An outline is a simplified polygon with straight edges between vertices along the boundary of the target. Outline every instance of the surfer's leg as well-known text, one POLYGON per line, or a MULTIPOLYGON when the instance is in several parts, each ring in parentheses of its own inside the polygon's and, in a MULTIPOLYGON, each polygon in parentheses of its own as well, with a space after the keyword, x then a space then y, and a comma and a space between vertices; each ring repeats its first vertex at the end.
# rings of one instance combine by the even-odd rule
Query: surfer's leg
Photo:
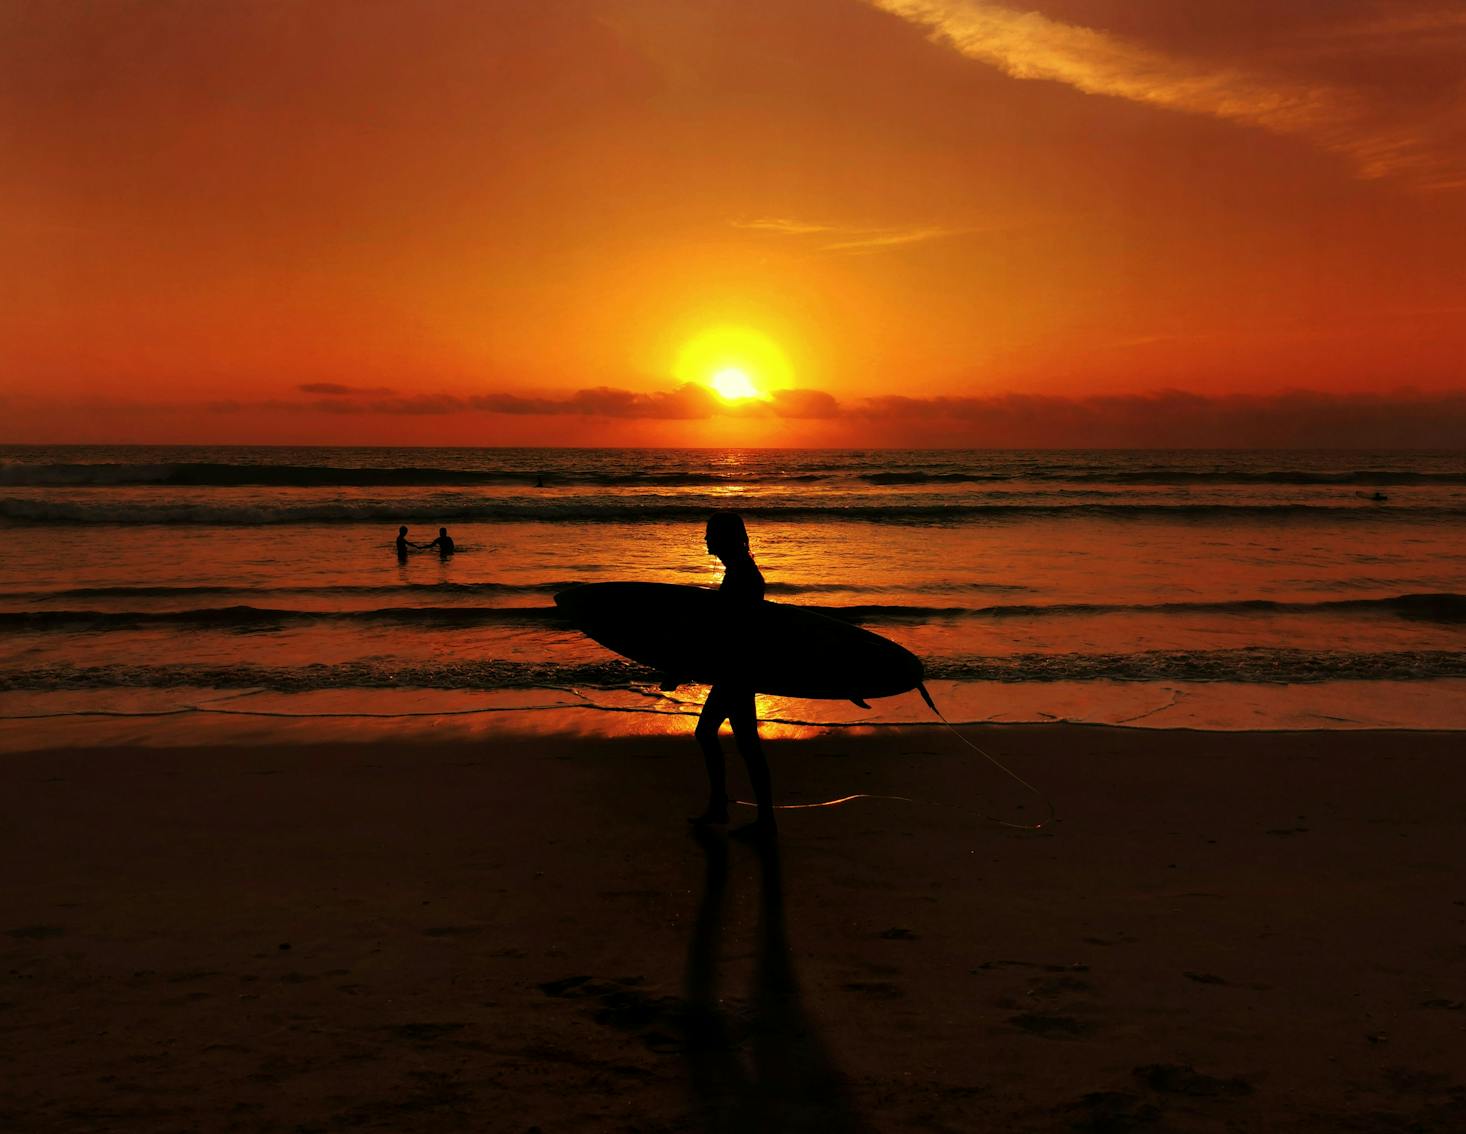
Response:
POLYGON ((770 774, 760 741, 754 693, 750 690, 740 690, 731 696, 729 717, 739 750, 745 763, 758 810, 755 826, 759 831, 771 833, 775 828, 775 815, 772 798, 770 774))
POLYGON ((694 818, 694 822, 723 824, 728 822, 728 801, 724 758, 718 734, 723 721, 729 717, 726 692, 715 685, 709 692, 695 730, 695 736, 703 752, 709 783, 709 802, 703 814, 694 818))

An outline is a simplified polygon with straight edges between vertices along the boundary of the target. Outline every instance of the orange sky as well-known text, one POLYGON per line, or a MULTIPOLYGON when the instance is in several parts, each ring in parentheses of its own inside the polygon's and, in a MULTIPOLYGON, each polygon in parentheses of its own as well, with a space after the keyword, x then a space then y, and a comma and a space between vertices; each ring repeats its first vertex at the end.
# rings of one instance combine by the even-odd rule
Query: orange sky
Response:
MULTIPOLYGON (((1354 418, 1427 420, 1466 395, 1466 21, 1460 5, 1412 0, 530 0, 515 2, 54 2, 0 7, 0 443, 81 441, 508 444, 1075 444, 1074 420, 1128 414, 1115 443, 1194 443, 1166 408, 1181 390, 1244 420, 1273 417, 1270 441, 1328 444, 1317 399, 1354 418), (683 383, 713 376, 678 371, 689 344, 719 327, 757 338, 777 355, 739 361, 769 399, 733 407, 683 383)), ((1386 440, 1411 439, 1398 420, 1386 440)))

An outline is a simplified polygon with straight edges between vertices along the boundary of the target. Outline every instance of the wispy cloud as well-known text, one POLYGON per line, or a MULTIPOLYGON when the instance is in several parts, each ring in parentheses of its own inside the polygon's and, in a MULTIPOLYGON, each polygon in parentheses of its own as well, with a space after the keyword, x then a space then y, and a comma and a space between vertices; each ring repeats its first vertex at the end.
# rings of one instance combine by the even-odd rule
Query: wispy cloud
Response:
MULTIPOLYGON (((343 439, 357 428, 352 420, 502 416, 522 419, 529 434, 552 444, 589 427, 612 443, 623 422, 651 421, 669 424, 725 418, 805 422, 824 443, 903 446, 1114 448, 1213 448, 1220 444, 1242 448, 1425 448, 1458 450, 1466 429, 1466 392, 1399 390, 1368 394, 1298 389, 1274 393, 1217 396, 1178 390, 1082 397, 1009 393, 933 396, 889 395, 838 400, 824 390, 784 389, 763 400, 729 404, 695 383, 648 392, 600 386, 556 395, 430 393, 393 398, 344 397, 179 403, 107 402, 107 419, 157 420, 168 415, 205 413, 240 422, 284 415, 302 421, 328 414, 343 439)), ((75 422, 85 417, 77 403, 17 399, 3 423, 16 438, 32 435, 38 423, 75 422)), ((94 417, 99 404, 88 402, 94 417)))
POLYGON ((1396 46, 1402 41, 1421 41, 1433 46, 1441 44, 1443 39, 1448 43, 1466 33, 1466 13, 1457 6, 1415 10, 1379 10, 1364 19, 1316 28, 1307 38, 1312 41, 1345 44, 1366 43, 1373 46, 1383 40, 1393 41, 1396 46))
POLYGON ((863 235, 856 235, 824 245, 827 251, 872 251, 925 242, 950 237, 969 230, 955 230, 933 227, 898 230, 873 230, 863 235))
POLYGON ((396 392, 388 387, 360 387, 331 382, 314 382, 302 384, 297 387, 301 392, 322 395, 335 396, 390 395, 396 392))
POLYGON ((841 416, 877 420, 890 432, 928 441, 961 439, 972 445, 1091 447, 1239 447, 1438 448, 1457 447, 1466 427, 1466 392, 1424 393, 1408 390, 1376 394, 1339 394, 1310 390, 1289 390, 1274 394, 1210 396, 1176 389, 1145 393, 1077 398, 1015 394, 919 398, 886 396, 864 399, 847 407, 841 416))
POLYGON ((827 235, 833 232, 846 231, 832 225, 804 221, 787 218, 758 218, 750 220, 729 222, 735 227, 744 229, 796 236, 807 235, 827 235))
POLYGON ((795 237, 818 237, 821 251, 869 252, 938 240, 975 232, 974 228, 953 228, 933 225, 900 227, 834 225, 789 218, 770 217, 730 222, 734 227, 795 237))
POLYGON ((995 67, 1017 79, 1057 81, 1089 94, 1106 95, 1176 111, 1205 115, 1298 137, 1349 158, 1362 178, 1403 176, 1426 188, 1456 188, 1466 185, 1466 173, 1456 153, 1439 141, 1435 131, 1414 122, 1386 122, 1360 93, 1335 84, 1302 80, 1185 58, 1093 28, 1068 23, 984 0, 867 0, 876 7, 922 27, 966 57, 995 67))
POLYGON ((875 425, 895 443, 1092 447, 1211 446, 1221 442, 1238 447, 1451 447, 1466 433, 1466 392, 1424 393, 1408 390, 1376 394, 1344 394, 1294 389, 1273 394, 1213 396, 1178 390, 1086 397, 1016 394, 917 397, 894 395, 838 400, 825 390, 785 389, 758 400, 727 402, 699 384, 687 383, 662 390, 639 391, 603 386, 547 395, 424 393, 407 397, 334 397, 309 400, 211 404, 209 410, 229 414, 256 412, 417 417, 483 414, 541 418, 568 417, 623 420, 692 421, 722 417, 816 421, 859 428, 862 434, 875 425))
POLYGON ((796 388, 773 391, 767 398, 728 402, 703 385, 688 382, 666 390, 640 391, 604 386, 582 389, 561 395, 421 393, 409 396, 380 397, 381 390, 312 382, 298 387, 302 392, 332 395, 297 401, 274 399, 254 403, 228 400, 205 403, 204 408, 212 413, 237 414, 257 411, 347 416, 380 415, 415 417, 479 413, 518 416, 572 416, 640 420, 700 420, 720 416, 751 418, 815 419, 836 417, 841 410, 835 399, 824 391, 796 388))

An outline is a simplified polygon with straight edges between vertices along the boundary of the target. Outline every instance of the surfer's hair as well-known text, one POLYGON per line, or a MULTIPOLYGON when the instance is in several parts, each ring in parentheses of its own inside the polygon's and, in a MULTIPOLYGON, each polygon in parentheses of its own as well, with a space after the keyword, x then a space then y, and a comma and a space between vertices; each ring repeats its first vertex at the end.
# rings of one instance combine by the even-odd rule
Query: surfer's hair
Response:
POLYGON ((745 547, 749 545, 749 539, 743 519, 737 512, 729 510, 717 510, 709 516, 706 527, 707 535, 710 541, 721 542, 725 541, 738 543, 745 547))

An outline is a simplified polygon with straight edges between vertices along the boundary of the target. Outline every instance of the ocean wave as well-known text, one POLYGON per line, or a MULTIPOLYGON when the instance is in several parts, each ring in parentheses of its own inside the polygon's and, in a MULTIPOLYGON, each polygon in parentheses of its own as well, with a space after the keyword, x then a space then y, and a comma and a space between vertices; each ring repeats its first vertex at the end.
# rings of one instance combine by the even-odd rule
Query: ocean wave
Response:
POLYGON ((1133 682, 1162 681, 1255 684, 1314 683, 1332 681, 1411 681, 1466 677, 1466 651, 1414 650, 1375 652, 1317 651, 1285 648, 1246 647, 1214 650, 1165 650, 1104 654, 1022 654, 998 657, 939 659, 927 666, 927 678, 1011 683, 1099 680, 1133 682))
MULTIPOLYGON (((1101 469, 1058 466, 1031 470, 1015 475, 1014 479, 1092 484, 1175 486, 1204 485, 1264 486, 1269 485, 1365 487, 1370 488, 1466 484, 1466 469, 1455 471, 1422 471, 1402 469, 1344 470, 1270 469, 1181 469, 1177 468, 1101 469)), ((943 474, 944 480, 959 474, 943 474)))
MULTIPOLYGON (((551 594, 586 581, 582 579, 518 583, 441 581, 426 583, 309 585, 247 586, 208 585, 168 586, 105 586, 1 592, 0 597, 12 599, 48 599, 115 598, 160 599, 225 595, 298 594, 324 597, 422 595, 551 594)), ((881 589, 894 591, 941 592, 1017 593, 1033 590, 1027 586, 986 582, 940 581, 921 585, 895 585, 881 589)), ((811 582, 799 584, 772 580, 766 584, 767 593, 785 595, 850 592, 859 588, 852 584, 811 582)))
MULTIPOLYGON (((373 659, 329 665, 286 666, 182 664, 162 665, 44 665, 0 672, 0 691, 58 691, 109 688, 245 688, 289 692, 352 688, 376 688, 486 691, 525 688, 614 688, 657 683, 660 675, 642 666, 618 660, 576 664, 498 660, 410 662, 373 659)), ((927 664, 927 680, 1010 683, 1084 682, 1091 681, 1265 684, 1346 681, 1419 681, 1466 677, 1466 652, 1437 650, 1373 652, 1319 651, 1277 648, 1238 648, 1203 651, 1162 650, 1120 654, 1037 654, 939 659, 927 664)))
POLYGON ((807 604, 810 609, 862 625, 911 624, 960 619, 1031 619, 1122 614, 1238 614, 1382 614, 1425 621, 1466 622, 1466 595, 1451 593, 1421 593, 1380 598, 1304 601, 1248 600, 1194 601, 1151 603, 1108 603, 1002 604, 977 607, 887 604, 861 604, 837 606, 807 604))
POLYGON ((1029 475, 1009 472, 975 472, 884 471, 858 474, 854 478, 866 484, 881 486, 893 486, 939 484, 958 484, 1000 482, 1030 479, 1029 475))
MULTIPOLYGON (((258 631, 308 623, 393 624, 407 628, 438 629, 498 625, 572 626, 555 606, 506 607, 469 605, 445 606, 395 606, 370 609, 298 609, 236 604, 230 606, 164 610, 47 609, 0 612, 0 630, 15 632, 93 632, 127 630, 152 626, 169 626, 185 629, 258 631)), ((975 613, 961 608, 868 605, 864 606, 807 606, 812 610, 846 621, 864 624, 908 624, 975 613)))
POLYGON ((436 467, 379 467, 206 463, 169 464, 87 463, 41 464, 0 464, 0 486, 29 487, 112 487, 137 486, 212 487, 463 487, 480 485, 533 487, 542 481, 550 486, 655 487, 718 487, 755 481, 782 484, 808 484, 827 479, 819 472, 763 472, 752 477, 743 472, 651 471, 610 472, 593 470, 459 469, 436 467))
POLYGON ((1190 601, 1151 603, 1108 603, 1002 604, 977 607, 885 604, 865 604, 841 606, 810 606, 823 613, 863 625, 892 624, 918 624, 932 621, 962 619, 1030 619, 1128 614, 1184 615, 1189 614, 1247 615, 1374 614, 1445 623, 1466 622, 1466 595, 1448 592, 1409 594, 1380 598, 1306 601, 1248 600, 1190 601))
MULTIPOLYGON (((347 500, 234 504, 25 499, 12 497, 0 501, 0 519, 31 524, 187 524, 233 526, 339 523, 397 523, 423 512, 435 522, 636 523, 654 521, 701 522, 722 498, 679 501, 664 499, 637 500, 612 496, 560 500, 416 501, 347 500)), ((909 525, 929 525, 1040 519, 1091 518, 1117 520, 1227 521, 1348 520, 1459 521, 1466 518, 1466 507, 1408 507, 1385 511, 1357 500, 1334 504, 1104 503, 1027 504, 854 502, 848 500, 817 505, 802 501, 739 503, 744 518, 806 522, 847 521, 909 525)))
MULTIPOLYGON (((262 596, 294 596, 334 600, 363 597, 437 598, 470 598, 503 595, 550 595, 588 580, 578 579, 516 583, 442 581, 423 583, 252 586, 246 585, 118 585, 39 590, 0 591, 0 601, 52 601, 106 599, 147 601, 177 599, 200 599, 225 596, 246 600, 262 596)), ((1008 594, 1028 592, 1034 588, 1021 585, 974 581, 937 581, 920 584, 893 584, 879 589, 894 593, 975 593, 1008 594)), ((795 582, 771 581, 765 585, 768 595, 793 596, 857 592, 866 589, 850 583, 795 582)))
MULTIPOLYGON (((435 629, 497 624, 514 625, 569 626, 552 606, 395 606, 370 609, 313 610, 236 604, 230 606, 168 610, 112 610, 56 609, 0 611, 0 628, 16 632, 125 630, 145 626, 167 625, 205 629, 260 629, 311 622, 380 623, 435 629)), ((962 619, 1028 619, 1133 614, 1292 615, 1329 614, 1379 615, 1443 623, 1466 623, 1466 595, 1454 593, 1420 593, 1380 598, 1289 602, 1269 600, 1228 600, 1211 602, 1010 604, 975 607, 919 604, 802 604, 808 609, 860 625, 911 625, 962 619)), ((215 588, 133 588, 143 592, 162 591, 169 594, 214 593, 215 588)), ((129 588, 89 588, 83 592, 112 594, 129 588)), ((363 587, 340 589, 374 594, 389 588, 363 587)), ((458 585, 470 593, 484 585, 458 585)), ((426 584, 419 589, 432 592, 440 587, 426 584)))
MULTIPOLYGON (((1025 618, 1147 613, 1164 614, 1381 614, 1425 621, 1466 622, 1466 595, 1444 592, 1406 594, 1386 597, 1306 601, 1288 601, 1257 599, 1147 603, 1118 603, 1007 604, 975 608, 927 608, 930 617, 1025 618)), ((867 610, 877 617, 887 608, 874 607, 846 609, 858 619, 867 610)))
POLYGON ((575 687, 618 688, 657 680, 654 672, 636 664, 615 659, 581 664, 495 660, 448 662, 397 662, 375 659, 326 665, 288 666, 180 664, 166 665, 40 666, 21 671, 0 671, 0 692, 113 688, 159 688, 200 687, 225 689, 256 688, 282 692, 305 692, 328 689, 416 688, 442 690, 484 690, 575 687))
POLYGON ((104 586, 71 588, 52 591, 14 592, 5 597, 40 598, 178 598, 242 594, 294 594, 328 596, 419 594, 450 594, 457 595, 554 593, 584 580, 529 583, 476 582, 472 583, 455 582, 372 584, 359 585, 238 587, 221 585, 157 586, 104 586))
POLYGON ((854 474, 854 480, 877 486, 908 486, 1013 483, 1017 482, 1074 483, 1088 487, 1105 485, 1126 486, 1264 486, 1271 485, 1364 487, 1368 488, 1466 484, 1466 472, 1368 471, 1246 470, 1200 470, 1158 469, 1154 470, 1080 469, 1060 467, 1017 471, 957 471, 901 470, 854 474))
POLYGON ((1437 471, 1398 469, 1187 469, 1164 466, 1128 469, 1057 463, 1044 468, 1025 464, 986 468, 955 466, 871 470, 854 463, 803 463, 790 468, 744 467, 723 470, 569 467, 557 465, 488 468, 404 467, 207 462, 0 463, 0 487, 110 487, 133 486, 217 487, 407 487, 534 486, 540 479, 549 486, 644 487, 719 487, 733 485, 802 485, 832 482, 881 486, 957 485, 1032 481, 1127 485, 1297 485, 1379 487, 1466 484, 1466 469, 1437 471))
POLYGON ((421 628, 452 628, 493 624, 514 625, 563 624, 563 618, 554 607, 490 607, 468 606, 438 607, 391 607, 368 610, 309 610, 258 607, 246 604, 227 607, 150 611, 49 610, 0 612, 0 627, 14 632, 33 631, 82 631, 119 630, 161 625, 211 629, 260 630, 311 622, 392 623, 421 628))

